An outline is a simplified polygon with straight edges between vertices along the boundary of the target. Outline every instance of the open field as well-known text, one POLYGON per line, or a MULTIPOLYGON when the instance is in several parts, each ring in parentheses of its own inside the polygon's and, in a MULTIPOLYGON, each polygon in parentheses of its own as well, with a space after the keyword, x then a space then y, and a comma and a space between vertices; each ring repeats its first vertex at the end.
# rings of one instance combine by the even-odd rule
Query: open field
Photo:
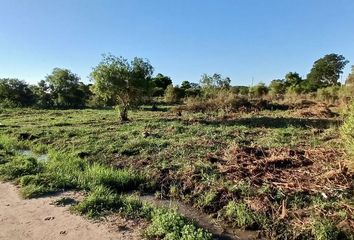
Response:
POLYGON ((235 239, 240 236, 245 239, 256 238, 279 239, 353 239, 354 224, 353 177, 344 165, 344 148, 340 139, 341 117, 335 113, 337 109, 331 109, 330 114, 303 109, 271 110, 223 115, 215 113, 183 113, 179 116, 165 108, 152 112, 148 107, 143 110, 136 110, 130 113, 131 122, 119 123, 117 112, 113 110, 45 110, 23 109, 0 110, 0 172, 2 179, 14 181, 21 186, 21 194, 26 198, 36 197, 49 193, 73 189, 84 191, 86 198, 71 207, 72 211, 96 218, 116 211, 126 218, 146 221, 149 226, 141 235, 146 238, 185 239, 210 239, 210 234, 198 228, 198 218, 194 224, 175 210, 167 209, 144 199, 143 195, 154 196, 158 199, 174 199, 210 217, 210 223, 199 225, 214 233, 214 237, 235 239), (31 150, 33 156, 23 154, 23 150, 31 150), (217 233, 215 226, 223 229, 217 233))

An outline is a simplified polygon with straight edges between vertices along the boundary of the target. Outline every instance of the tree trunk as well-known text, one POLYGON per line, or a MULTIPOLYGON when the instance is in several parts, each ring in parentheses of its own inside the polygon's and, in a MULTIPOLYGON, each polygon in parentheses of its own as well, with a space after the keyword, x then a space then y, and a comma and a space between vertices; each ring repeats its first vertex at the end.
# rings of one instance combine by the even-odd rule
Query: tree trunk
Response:
POLYGON ((125 106, 121 108, 120 113, 120 118, 122 122, 124 122, 129 121, 128 116, 128 110, 126 106, 125 106))

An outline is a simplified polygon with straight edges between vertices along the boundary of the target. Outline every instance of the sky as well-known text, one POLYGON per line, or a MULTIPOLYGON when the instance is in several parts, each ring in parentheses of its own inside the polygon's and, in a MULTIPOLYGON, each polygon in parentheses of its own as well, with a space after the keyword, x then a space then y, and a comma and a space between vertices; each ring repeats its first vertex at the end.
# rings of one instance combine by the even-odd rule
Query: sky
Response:
POLYGON ((349 61, 342 78, 343 82, 350 70, 350 65, 354 65, 354 0, 197 0, 35 0, 0 0, 0 78, 11 77, 34 83, 45 78, 55 67, 66 68, 79 75, 84 82, 89 82, 89 74, 102 58, 103 52, 131 59, 137 56, 148 59, 155 69, 155 74, 160 73, 170 76, 176 85, 183 81, 198 82, 203 73, 209 74, 218 73, 231 78, 233 85, 249 85, 259 82, 269 83, 273 79, 283 78, 288 71, 295 71, 305 77, 310 70, 314 61, 330 53, 342 54, 349 61))

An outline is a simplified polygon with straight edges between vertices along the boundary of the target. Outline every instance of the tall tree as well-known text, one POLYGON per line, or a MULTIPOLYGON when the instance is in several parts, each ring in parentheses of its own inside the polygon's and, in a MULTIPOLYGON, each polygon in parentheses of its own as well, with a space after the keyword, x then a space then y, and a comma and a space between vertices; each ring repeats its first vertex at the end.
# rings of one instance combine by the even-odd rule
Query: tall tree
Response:
POLYGON ((293 86, 300 85, 303 81, 303 80, 297 72, 290 72, 286 74, 285 77, 284 83, 287 88, 293 86))
POLYGON ((202 88, 230 88, 231 79, 228 77, 223 78, 222 75, 218 73, 215 73, 212 75, 203 74, 200 81, 202 88))
POLYGON ((55 106, 60 107, 81 107, 85 105, 85 95, 80 88, 80 80, 79 76, 73 73, 69 70, 60 68, 54 68, 51 74, 47 75, 45 80, 49 87, 55 106))
POLYGON ((154 86, 155 87, 156 87, 160 88, 164 90, 171 84, 172 84, 172 82, 171 78, 160 73, 158 73, 153 79, 152 77, 152 82, 154 86))
POLYGON ((119 104, 120 112, 120 117, 122 121, 128 121, 128 109, 139 102, 143 97, 148 95, 148 92, 151 86, 151 77, 153 73, 153 68, 147 59, 145 60, 141 58, 135 58, 130 62, 126 59, 122 57, 118 57, 108 54, 110 55, 103 55, 102 61, 95 67, 90 75, 91 79, 95 82, 92 88, 97 95, 105 99, 116 98, 119 104))
POLYGON ((33 94, 28 84, 23 81, 17 80, 19 79, 13 79, 7 78, 5 79, 0 79, 0 102, 5 103, 5 102, 10 106, 29 106, 33 104, 34 99, 33 94))
POLYGON ((317 90, 318 88, 338 85, 338 81, 340 76, 343 72, 344 67, 349 62, 341 55, 336 54, 328 54, 314 62, 314 64, 310 72, 307 76, 308 83, 311 87, 311 90, 317 90))

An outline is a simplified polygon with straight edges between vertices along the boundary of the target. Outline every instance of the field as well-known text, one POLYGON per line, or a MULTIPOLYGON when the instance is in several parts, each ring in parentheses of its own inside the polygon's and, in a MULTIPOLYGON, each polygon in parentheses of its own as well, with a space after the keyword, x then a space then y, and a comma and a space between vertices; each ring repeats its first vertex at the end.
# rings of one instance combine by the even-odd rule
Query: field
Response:
POLYGON ((301 106, 284 110, 262 110, 228 114, 183 112, 180 117, 167 106, 154 111, 148 106, 129 113, 130 122, 120 123, 116 110, 50 110, 18 109, 0 110, 0 173, 3 180, 14 181, 21 186, 21 192, 25 199, 64 190, 75 189, 84 191, 86 196, 82 201, 72 207, 72 211, 96 218, 112 212, 119 212, 122 216, 136 220, 144 219, 149 225, 141 236, 152 239, 210 239, 212 234, 221 239, 237 239, 237 235, 247 239, 257 238, 276 239, 353 239, 354 224, 353 177, 345 166, 344 147, 340 138, 341 118, 337 109, 318 106, 301 106), (156 204, 161 199, 173 200, 190 207, 209 218, 210 222, 203 224, 176 209, 169 209, 156 204), (155 200, 145 201, 143 196, 153 196, 155 200))

